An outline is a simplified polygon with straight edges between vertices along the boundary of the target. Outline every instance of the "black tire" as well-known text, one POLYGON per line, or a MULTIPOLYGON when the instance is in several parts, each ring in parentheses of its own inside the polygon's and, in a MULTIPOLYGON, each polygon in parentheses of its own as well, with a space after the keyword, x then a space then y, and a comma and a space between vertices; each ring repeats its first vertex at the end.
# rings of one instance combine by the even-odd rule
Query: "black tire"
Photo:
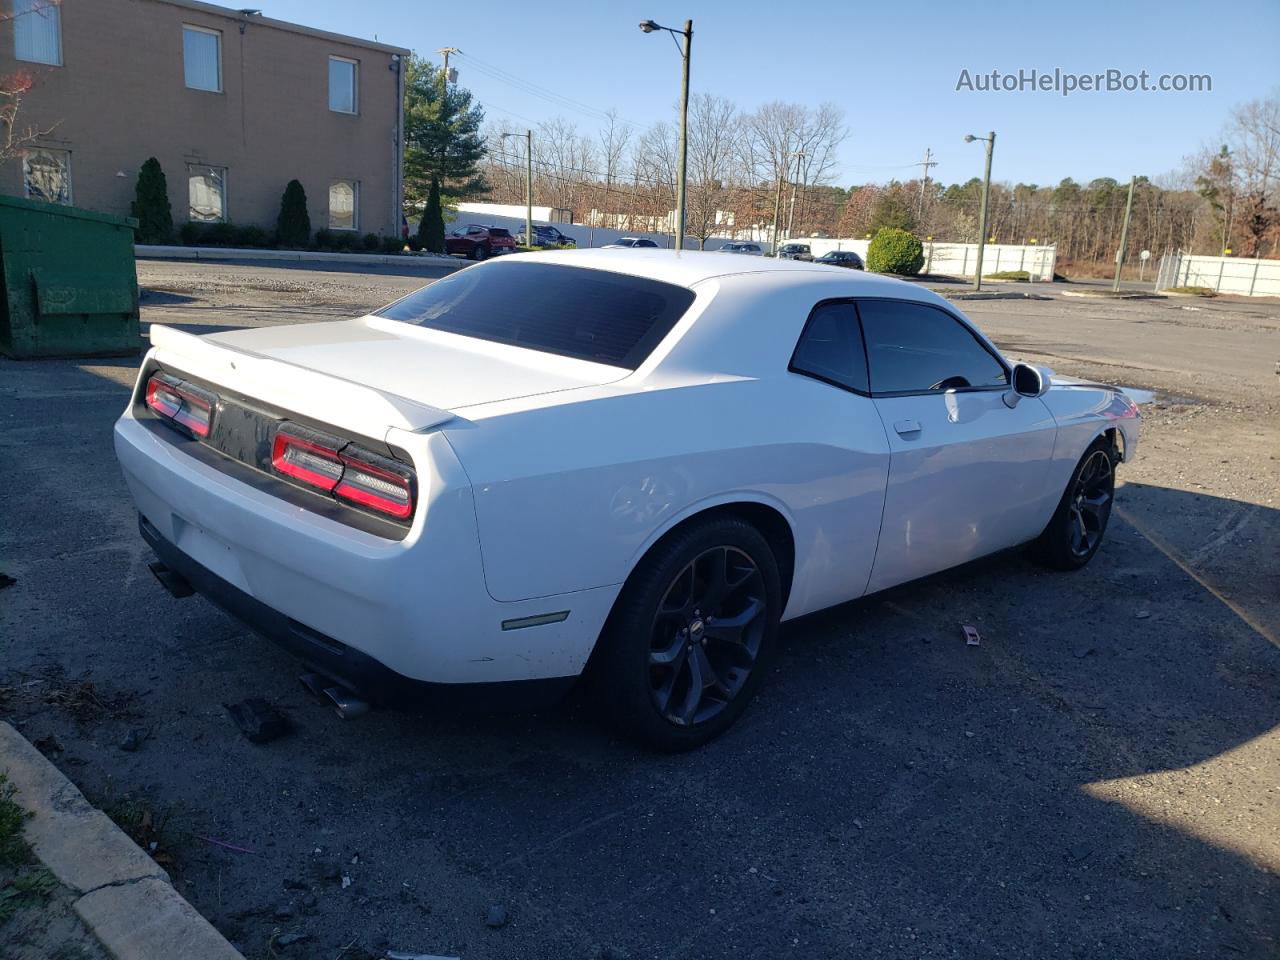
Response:
POLYGON ((1114 501, 1114 486, 1117 455, 1108 438, 1099 437, 1089 447, 1078 462, 1055 513, 1043 532, 1032 545, 1033 556, 1043 564, 1054 569, 1069 571, 1080 569, 1090 561, 1101 545, 1114 501))
POLYGON ((473 247, 472 254, 472 259, 478 262, 488 259, 489 254, 489 250, 486 244, 477 244, 473 247))
POLYGON ((776 560, 765 538, 753 526, 736 517, 724 516, 693 523, 656 546, 640 563, 625 584, 597 645, 588 674, 590 688, 600 709, 620 730, 655 749, 671 752, 693 750, 721 734, 736 721, 752 697, 774 647, 781 610, 781 586, 776 560), (695 685, 702 681, 693 705, 695 685))

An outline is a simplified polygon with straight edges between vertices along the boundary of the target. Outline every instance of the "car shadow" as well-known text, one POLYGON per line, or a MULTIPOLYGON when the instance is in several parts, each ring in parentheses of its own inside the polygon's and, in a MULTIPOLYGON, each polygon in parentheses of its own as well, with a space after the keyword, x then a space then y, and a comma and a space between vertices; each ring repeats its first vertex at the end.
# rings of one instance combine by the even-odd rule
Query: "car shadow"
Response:
MULTIPOLYGON (((285 899, 319 955, 336 955, 351 941, 476 958, 648 957, 1229 957, 1274 958, 1280 935, 1274 772, 1280 755, 1280 651, 1119 516, 1094 562, 1074 575, 1039 570, 1015 550, 787 624, 757 700, 729 734, 692 755, 656 756, 612 735, 577 696, 538 714, 425 717, 385 710, 345 723, 301 692, 298 663, 199 599, 173 600, 149 576, 132 506, 111 452, 111 426, 127 398, 128 362, 0 364, 0 458, 7 470, 0 552, 17 583, 0 592, 1 686, 51 670, 91 684, 100 703, 126 695, 131 715, 70 716, 52 701, 18 693, 0 706, 33 739, 53 732, 64 747, 56 762, 94 799, 125 795, 153 810, 183 810, 174 874, 192 903, 249 953, 281 925, 271 911, 285 899), (286 712, 293 733, 263 746, 242 739, 222 705, 261 695, 286 712), (481 922, 489 905, 504 905, 510 922, 494 931, 481 922), (114 747, 138 726, 150 733, 140 751, 114 747), (256 851, 250 856, 193 839, 198 834, 256 851), (966 646, 960 624, 976 626, 982 644, 966 646)), ((1165 544, 1209 565, 1253 535, 1247 565, 1261 591, 1275 571, 1264 540, 1280 521, 1277 511, 1153 486, 1124 485, 1118 504, 1151 530, 1190 525, 1206 535, 1165 544)), ((1243 589, 1233 602, 1260 611, 1243 589)))

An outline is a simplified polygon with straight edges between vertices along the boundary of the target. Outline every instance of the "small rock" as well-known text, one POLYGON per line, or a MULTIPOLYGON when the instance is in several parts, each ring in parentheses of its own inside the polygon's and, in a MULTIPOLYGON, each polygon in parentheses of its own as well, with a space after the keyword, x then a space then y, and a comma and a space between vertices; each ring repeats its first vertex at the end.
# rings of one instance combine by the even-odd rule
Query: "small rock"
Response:
POLYGON ((341 886, 344 890, 351 886, 352 882, 353 882, 350 876, 346 875, 341 875, 341 886))
POLYGON ((964 734, 966 738, 972 738, 975 736, 974 732, 970 731, 965 731, 964 734))
POLYGON ((313 893, 307 893, 301 898, 301 902, 304 908, 309 909, 314 909, 318 904, 318 899, 313 893))
POLYGON ((1089 644, 1082 644, 1076 646, 1073 650, 1073 654, 1076 658, 1081 659, 1095 652, 1095 647, 1089 644))
POLYGON ((51 733, 32 742, 35 747, 43 754, 48 755, 54 753, 60 753, 64 751, 64 747, 55 735, 51 733))
POLYGON ((486 926, 495 929, 502 927, 507 923, 508 917, 506 909, 502 906, 498 905, 493 905, 488 908, 485 921, 486 926))
POLYGON ((1149 610, 1139 610, 1135 615, 1137 619, 1145 619, 1150 618, 1151 614, 1149 610))
POLYGON ((127 752, 136 752, 141 746, 146 737, 146 733, 142 730, 134 729, 128 733, 120 745, 120 749, 127 752))
POLYGON ((281 947, 287 947, 294 944, 306 941, 311 939, 311 935, 306 933, 285 933, 274 938, 274 945, 281 947))
POLYGON ((288 920, 293 918, 294 912, 290 905, 285 904, 276 907, 273 912, 273 918, 277 920, 288 920))

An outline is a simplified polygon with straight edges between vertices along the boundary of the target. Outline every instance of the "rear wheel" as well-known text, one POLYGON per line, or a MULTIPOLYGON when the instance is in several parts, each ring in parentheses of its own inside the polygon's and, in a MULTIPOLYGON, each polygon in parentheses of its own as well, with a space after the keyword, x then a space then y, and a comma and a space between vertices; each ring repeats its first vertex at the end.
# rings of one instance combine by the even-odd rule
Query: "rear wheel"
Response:
POLYGON ((773 647, 779 618, 781 590, 776 562, 766 540, 756 529, 738 518, 724 517, 694 524, 655 548, 634 571, 621 594, 600 641, 589 678, 596 700, 611 720, 625 732, 658 749, 676 751, 694 749, 725 731, 746 708, 773 647))
POLYGON ((1116 454, 1112 445, 1105 437, 1099 437, 1086 451, 1077 466, 1055 513, 1044 531, 1033 545, 1033 551, 1038 560, 1055 569, 1074 570, 1083 567, 1099 549, 1105 533, 1114 500, 1116 454))
POLYGON ((478 261, 482 261, 488 258, 489 252, 487 245, 481 244, 477 244, 473 247, 472 254, 472 259, 478 261))

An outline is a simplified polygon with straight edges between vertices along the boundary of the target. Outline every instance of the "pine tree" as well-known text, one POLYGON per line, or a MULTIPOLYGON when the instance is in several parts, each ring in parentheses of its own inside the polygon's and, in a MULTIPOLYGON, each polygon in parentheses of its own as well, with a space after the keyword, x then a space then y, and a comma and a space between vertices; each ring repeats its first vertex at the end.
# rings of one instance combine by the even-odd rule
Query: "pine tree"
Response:
POLYGON ((421 204, 433 181, 447 202, 487 193, 489 188, 478 168, 486 152, 481 129, 484 119, 484 111, 472 102, 472 94, 464 88, 448 84, 440 68, 418 57, 409 57, 403 63, 405 74, 405 141, 404 176, 406 200, 411 205, 421 204))
POLYGON ((306 247, 311 237, 311 227, 304 188, 296 178, 289 181, 282 196, 280 210, 277 221, 277 243, 285 247, 306 247))
POLYGON ((163 243, 172 239, 173 225, 171 207, 167 192, 167 182, 159 161, 151 156, 141 167, 136 186, 136 198, 131 205, 131 215, 139 221, 137 240, 141 243, 163 243))
POLYGON ((438 180, 434 176, 431 180, 430 188, 422 219, 418 227, 417 236, 422 248, 434 253, 445 254, 445 233, 443 215, 441 205, 441 194, 438 180))

